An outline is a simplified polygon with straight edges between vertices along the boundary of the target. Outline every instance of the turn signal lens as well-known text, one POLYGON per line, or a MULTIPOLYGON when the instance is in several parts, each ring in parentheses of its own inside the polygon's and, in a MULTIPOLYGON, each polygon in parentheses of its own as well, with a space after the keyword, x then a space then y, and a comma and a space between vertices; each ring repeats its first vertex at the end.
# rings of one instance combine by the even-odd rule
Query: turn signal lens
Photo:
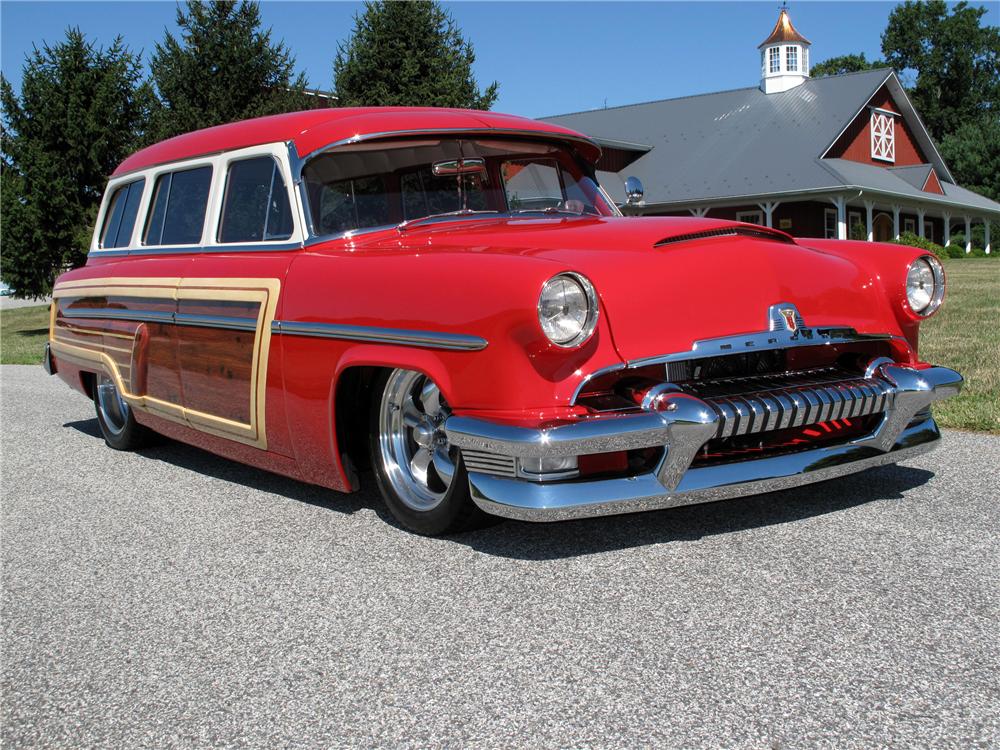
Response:
POLYGON ((583 276, 573 273, 564 273, 550 279, 543 285, 538 304, 538 317, 543 332, 552 343, 562 347, 573 347, 583 343, 592 335, 596 326, 598 311, 596 294, 592 284, 583 276))
POLYGON ((944 275, 942 266, 935 257, 927 255, 914 260, 909 266, 906 279, 906 293, 909 306, 917 314, 925 317, 930 315, 940 307, 944 294, 944 275))

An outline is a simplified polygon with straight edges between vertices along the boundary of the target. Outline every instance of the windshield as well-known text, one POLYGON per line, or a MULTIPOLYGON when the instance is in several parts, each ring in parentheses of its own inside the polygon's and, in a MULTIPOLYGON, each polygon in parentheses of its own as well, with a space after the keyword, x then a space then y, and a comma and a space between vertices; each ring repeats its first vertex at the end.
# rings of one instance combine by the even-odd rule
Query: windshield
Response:
POLYGON ((607 216, 619 213, 595 182, 586 175, 567 148, 552 142, 481 139, 424 139, 360 144, 322 154, 309 161, 303 172, 314 234, 324 236, 356 230, 392 226, 440 215, 460 216, 474 212, 517 215, 546 215, 607 216))

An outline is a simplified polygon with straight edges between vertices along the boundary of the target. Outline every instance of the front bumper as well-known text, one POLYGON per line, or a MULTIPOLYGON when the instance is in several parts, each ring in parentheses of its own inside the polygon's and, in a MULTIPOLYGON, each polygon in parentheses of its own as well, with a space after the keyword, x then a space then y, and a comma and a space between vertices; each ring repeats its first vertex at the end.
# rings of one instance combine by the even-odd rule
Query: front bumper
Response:
POLYGON ((450 417, 445 426, 450 444, 478 455, 525 458, 589 455, 657 446, 667 448, 655 471, 630 477, 545 483, 529 481, 484 470, 490 464, 481 460, 468 472, 472 499, 482 510, 495 515, 527 521, 551 521, 652 510, 763 493, 830 479, 906 459, 933 450, 941 436, 931 416, 919 416, 934 402, 960 393, 963 381, 958 372, 940 366, 919 370, 886 362, 876 364, 867 375, 891 396, 879 424, 870 434, 843 444, 754 460, 691 468, 696 452, 719 430, 719 414, 704 401, 685 393, 673 393, 660 401, 657 409, 623 415, 603 416, 545 428, 521 428, 460 416, 450 417))

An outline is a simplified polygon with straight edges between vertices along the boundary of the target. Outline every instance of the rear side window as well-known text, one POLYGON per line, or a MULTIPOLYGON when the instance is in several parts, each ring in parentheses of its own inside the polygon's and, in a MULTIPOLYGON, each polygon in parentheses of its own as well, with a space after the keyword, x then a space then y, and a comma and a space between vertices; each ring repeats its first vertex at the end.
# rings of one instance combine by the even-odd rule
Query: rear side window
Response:
POLYGON ((164 174, 157 178, 143 242, 148 245, 169 245, 198 244, 201 240, 212 173, 211 165, 164 174))
POLYGON ((292 233, 292 219, 287 191, 277 163, 271 156, 265 156, 238 161, 231 164, 229 169, 218 239, 222 243, 266 241, 288 239, 292 233))
POLYGON ((116 189, 109 202, 101 232, 99 246, 104 249, 124 247, 129 246, 145 182, 144 178, 120 186, 116 189))

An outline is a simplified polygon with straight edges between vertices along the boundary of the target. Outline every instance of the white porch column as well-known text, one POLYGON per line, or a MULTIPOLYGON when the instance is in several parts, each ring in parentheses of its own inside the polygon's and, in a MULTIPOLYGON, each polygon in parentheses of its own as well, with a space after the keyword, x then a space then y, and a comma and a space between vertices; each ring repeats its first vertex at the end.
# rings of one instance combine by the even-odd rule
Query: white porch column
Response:
POLYGON ((692 216, 701 218, 705 216, 710 208, 707 207, 699 207, 695 208, 690 208, 689 210, 692 216))
POLYGON ((943 222, 943 246, 946 247, 950 244, 950 228, 951 214, 946 212, 942 214, 943 222))
POLYGON ((865 201, 864 203, 866 210, 866 219, 867 241, 872 242, 874 241, 873 226, 873 214, 874 202, 870 201, 865 201))
POLYGON ((843 240, 848 239, 848 232, 846 214, 846 198, 843 196, 836 196, 828 199, 833 203, 837 210, 838 239, 843 240))
POLYGON ((773 228, 773 211, 780 205, 780 201, 768 201, 756 204, 765 213, 765 226, 769 228, 773 228))
POLYGON ((900 205, 892 205, 893 219, 893 231, 894 239, 898 240, 900 236, 900 205))
POLYGON ((965 250, 967 254, 971 253, 972 247, 971 220, 969 216, 964 216, 965 228, 965 250))
POLYGON ((984 217, 984 237, 985 253, 990 255, 991 251, 990 226, 990 217, 984 217))
POLYGON ((921 239, 925 237, 925 209, 917 209, 918 217, 918 235, 921 239))

